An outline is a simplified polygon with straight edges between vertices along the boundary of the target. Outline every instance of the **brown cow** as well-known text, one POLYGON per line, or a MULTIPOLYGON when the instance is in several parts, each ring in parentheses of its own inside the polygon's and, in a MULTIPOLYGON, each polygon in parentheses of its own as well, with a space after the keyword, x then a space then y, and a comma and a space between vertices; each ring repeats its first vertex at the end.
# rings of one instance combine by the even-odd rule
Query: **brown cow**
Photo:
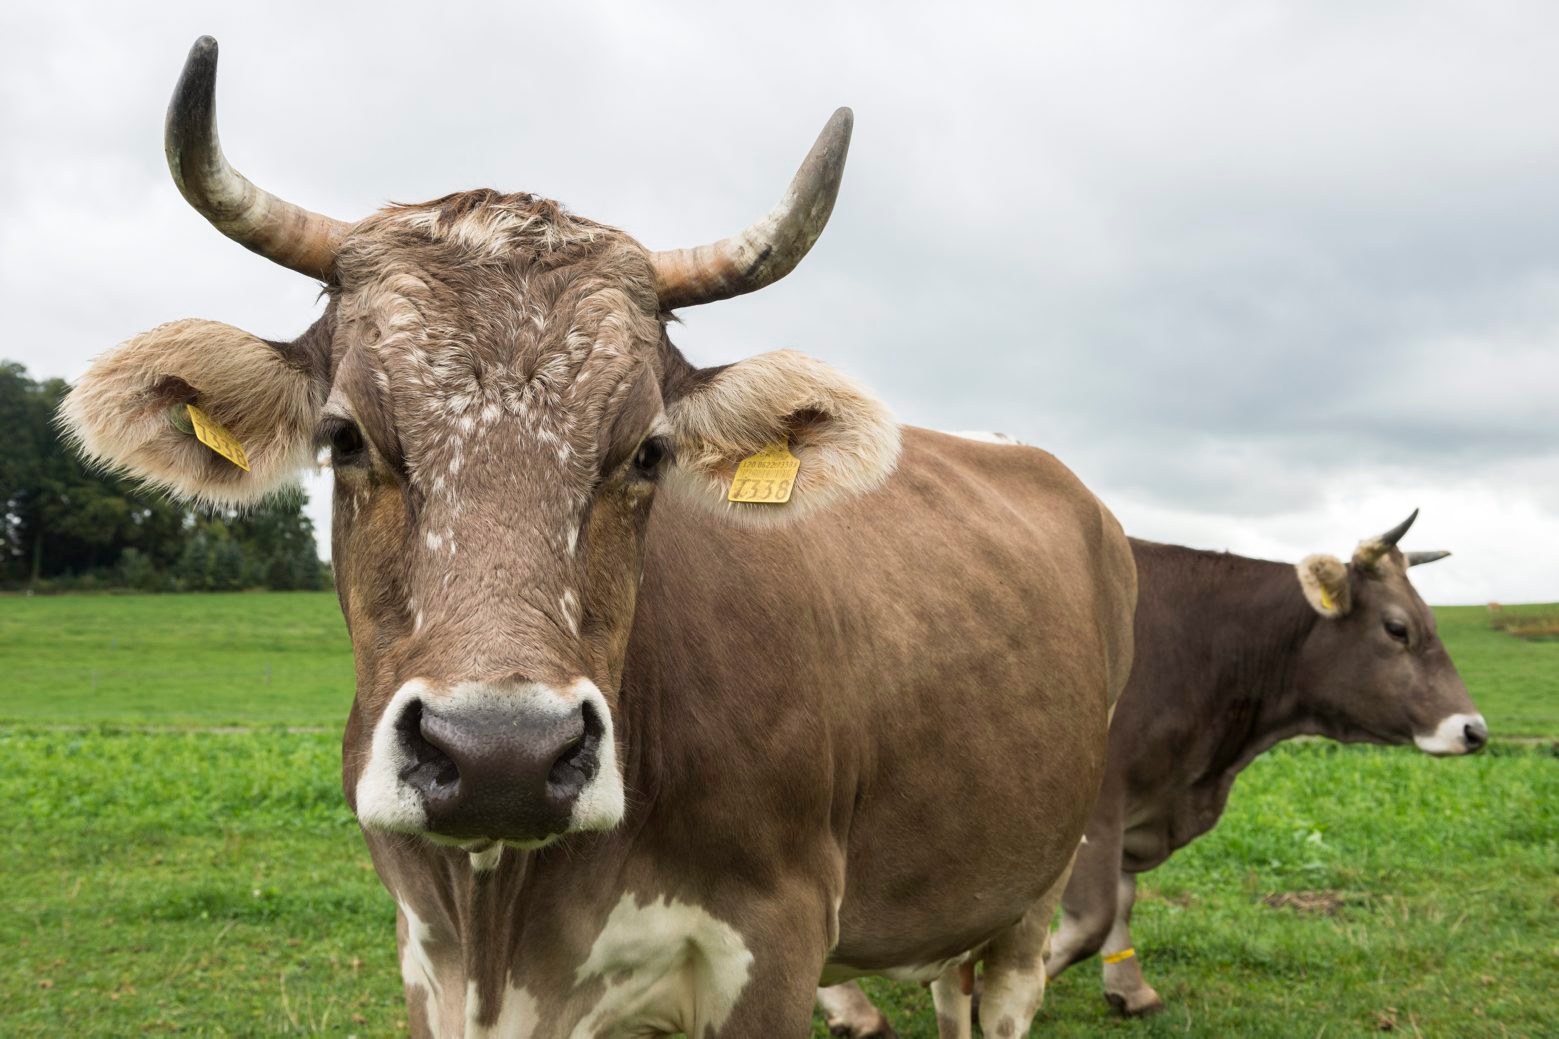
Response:
POLYGON ((397 933, 412 1028, 418 1035, 804 1037, 816 983, 870 973, 937 980, 950 1030, 969 1014, 959 969, 985 963, 985 1028, 1002 1036, 1026 1031, 1044 987, 1040 947, 1103 772, 1108 715, 1129 671, 1135 580, 1129 547, 1113 516, 1052 456, 899 427, 867 392, 819 363, 784 351, 713 369, 695 369, 666 338, 669 310, 749 292, 787 274, 815 240, 831 210, 849 138, 849 112, 836 113, 777 209, 738 237, 696 249, 662 253, 533 196, 470 191, 342 224, 267 195, 225 163, 214 129, 215 42, 194 46, 169 112, 168 158, 184 196, 231 238, 326 285, 325 314, 295 342, 273 344, 216 322, 182 321, 139 336, 97 361, 64 406, 65 422, 91 456, 182 495, 222 502, 253 501, 328 447, 335 475, 333 546, 338 592, 356 654, 357 694, 343 743, 343 784, 398 913, 397 933), (729 503, 735 467, 767 445, 787 445, 800 473, 758 477, 748 490, 789 504, 729 503), (200 444, 171 413, 189 404, 220 425, 248 454, 242 469, 200 444))
MULTIPOLYGON (((1445 557, 1445 552, 1402 553, 1395 545, 1417 516, 1416 510, 1402 525, 1360 544, 1350 563, 1318 554, 1295 566, 1132 539, 1140 585, 1134 671, 1112 723, 1106 778, 1064 896, 1062 924, 1046 959, 1050 977, 1101 950, 1107 1000, 1129 1015, 1160 1010, 1163 1002, 1143 978, 1128 930, 1137 877, 1216 825, 1238 772, 1275 743, 1304 733, 1350 742, 1413 744, 1433 755, 1456 755, 1480 750, 1489 734, 1438 635, 1433 614, 1410 584, 1407 567, 1445 557)), ((831 1025, 840 1035, 881 1035, 886 1022, 853 985, 820 992, 831 1025)))

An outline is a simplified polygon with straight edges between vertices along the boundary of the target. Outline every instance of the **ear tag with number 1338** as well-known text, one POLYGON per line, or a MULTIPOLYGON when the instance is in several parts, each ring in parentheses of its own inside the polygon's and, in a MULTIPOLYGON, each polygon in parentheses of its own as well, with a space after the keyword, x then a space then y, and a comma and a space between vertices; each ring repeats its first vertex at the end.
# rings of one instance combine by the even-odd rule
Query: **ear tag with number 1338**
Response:
POLYGON ((801 462, 789 452, 787 440, 778 440, 765 445, 759 451, 740 462, 737 468, 728 493, 728 502, 781 504, 789 501, 801 462))

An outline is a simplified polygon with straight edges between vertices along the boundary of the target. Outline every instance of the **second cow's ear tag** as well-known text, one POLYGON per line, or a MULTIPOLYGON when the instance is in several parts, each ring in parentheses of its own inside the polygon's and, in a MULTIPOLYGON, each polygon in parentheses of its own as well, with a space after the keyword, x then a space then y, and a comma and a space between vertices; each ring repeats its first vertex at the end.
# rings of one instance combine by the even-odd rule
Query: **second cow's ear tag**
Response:
POLYGON ((790 499, 801 462, 790 453, 787 440, 782 439, 764 445, 758 452, 739 462, 728 493, 728 502, 782 504, 790 499))
POLYGON ((193 403, 185 406, 192 433, 201 443, 246 472, 250 471, 250 464, 244 447, 226 428, 193 403))

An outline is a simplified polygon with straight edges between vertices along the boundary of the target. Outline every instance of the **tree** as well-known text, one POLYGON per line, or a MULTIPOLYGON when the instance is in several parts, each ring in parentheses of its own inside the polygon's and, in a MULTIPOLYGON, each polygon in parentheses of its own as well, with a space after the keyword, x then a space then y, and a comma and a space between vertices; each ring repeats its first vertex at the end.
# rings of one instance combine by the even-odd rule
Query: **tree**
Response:
POLYGON ((297 490, 242 512, 230 509, 205 512, 124 479, 89 469, 59 434, 53 417, 68 388, 62 380, 33 381, 19 363, 0 362, 0 485, 0 584, 36 586, 43 579, 95 577, 97 582, 146 588, 176 585, 187 590, 262 586, 274 588, 320 588, 320 566, 312 526, 303 510, 304 496, 297 490))

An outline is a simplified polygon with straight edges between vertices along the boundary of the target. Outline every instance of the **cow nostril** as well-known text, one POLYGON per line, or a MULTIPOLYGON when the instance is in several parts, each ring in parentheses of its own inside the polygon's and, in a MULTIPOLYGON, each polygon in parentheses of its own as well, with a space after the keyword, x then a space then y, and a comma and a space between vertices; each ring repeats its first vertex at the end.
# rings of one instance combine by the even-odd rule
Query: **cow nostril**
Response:
POLYGON ((549 795, 560 800, 572 800, 594 776, 599 766, 600 740, 605 728, 593 705, 586 703, 581 706, 582 731, 564 744, 548 773, 547 786, 549 795))
POLYGON ((403 747, 410 757, 410 763, 402 772, 402 779, 422 793, 430 795, 447 795, 453 792, 459 781, 459 771, 451 755, 428 735, 424 728, 424 712, 422 701, 414 701, 407 706, 396 726, 403 747))
POLYGON ((1464 740, 1469 752, 1475 752, 1482 748, 1488 741, 1488 733, 1486 725, 1480 721, 1467 723, 1464 727, 1464 740))

